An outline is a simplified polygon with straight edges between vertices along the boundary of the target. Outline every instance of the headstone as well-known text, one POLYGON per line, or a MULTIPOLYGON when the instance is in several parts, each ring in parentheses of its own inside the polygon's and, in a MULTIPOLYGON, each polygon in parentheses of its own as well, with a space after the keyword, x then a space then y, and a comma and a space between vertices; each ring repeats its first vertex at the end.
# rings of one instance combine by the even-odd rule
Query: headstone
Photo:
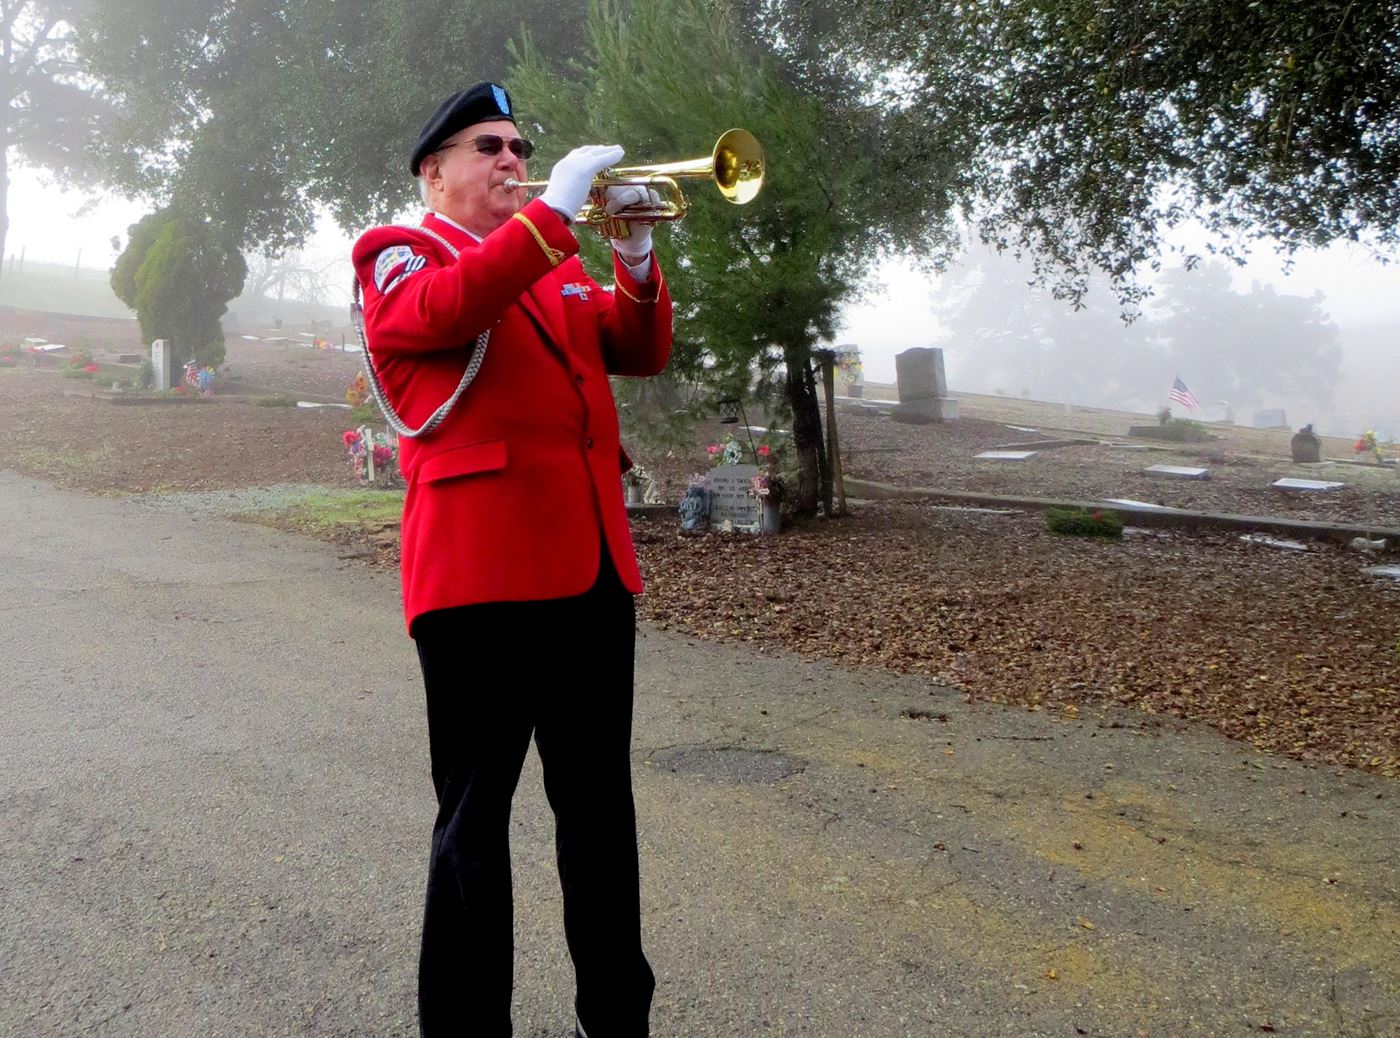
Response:
POLYGON ((948 396, 945 367, 941 348, 910 348, 896 355, 896 365, 899 399, 902 404, 932 398, 940 398, 948 396))
POLYGON ((1191 480, 1204 480, 1209 479, 1209 470, 1205 468, 1165 465, 1157 465, 1146 468, 1144 473, 1150 476, 1157 476, 1165 478, 1191 480))
POLYGON ((732 465, 722 464, 709 471, 710 496, 709 522, 720 529, 727 520, 735 529, 750 528, 756 533, 761 522, 760 500, 750 494, 750 482, 760 469, 754 465, 732 465))
POLYGON ((1301 464, 1321 462, 1322 441, 1314 432, 1313 425, 1309 423, 1297 432, 1293 437, 1291 443, 1291 453, 1293 462, 1301 464))
POLYGON ((893 410, 892 417, 899 421, 918 424, 956 420, 958 416, 958 403, 949 397, 942 349, 937 348, 912 348, 895 355, 899 403, 893 410))
POLYGON ((1228 402, 1220 401, 1213 404, 1203 405, 1201 413, 1196 420, 1209 423, 1220 423, 1233 424, 1234 420, 1233 412, 1228 402))
POLYGON ((1018 451, 990 450, 978 454, 974 457, 979 460, 1008 461, 1024 461, 1034 456, 1037 451, 1018 451))
POLYGON ((1373 576, 1387 578, 1396 580, 1400 580, 1400 565, 1391 564, 1366 567, 1363 572, 1373 576))
POLYGON ((158 339, 151 344, 152 388, 157 391, 168 391, 171 387, 171 361, 169 345, 165 340, 158 339))
POLYGON ((1285 409, 1267 409, 1254 412, 1253 419, 1253 428, 1269 428, 1288 427, 1285 409))
POLYGON ((1319 492, 1336 490, 1345 487, 1346 483, 1338 482, 1288 478, 1282 478, 1275 481, 1271 486, 1278 489, 1311 492, 1319 492))

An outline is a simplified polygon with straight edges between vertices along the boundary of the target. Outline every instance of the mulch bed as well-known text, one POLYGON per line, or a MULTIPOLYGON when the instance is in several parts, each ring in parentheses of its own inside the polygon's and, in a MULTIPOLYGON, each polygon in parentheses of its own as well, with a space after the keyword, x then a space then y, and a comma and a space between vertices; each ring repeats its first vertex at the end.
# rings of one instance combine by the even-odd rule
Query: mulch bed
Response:
POLYGON ((670 521, 635 520, 634 533, 648 585, 640 613, 649 623, 694 635, 800 652, 851 666, 875 666, 929 675, 974 699, 1069 711, 1114 704, 1201 722, 1258 747, 1306 760, 1351 765, 1394 777, 1400 770, 1400 586, 1361 574, 1357 555, 1327 546, 1299 554, 1240 542, 1238 535, 1174 533, 1137 535, 1116 543, 1047 534, 1039 516, 994 517, 897 502, 862 506, 850 519, 812 524, 779 537, 684 535, 670 521))

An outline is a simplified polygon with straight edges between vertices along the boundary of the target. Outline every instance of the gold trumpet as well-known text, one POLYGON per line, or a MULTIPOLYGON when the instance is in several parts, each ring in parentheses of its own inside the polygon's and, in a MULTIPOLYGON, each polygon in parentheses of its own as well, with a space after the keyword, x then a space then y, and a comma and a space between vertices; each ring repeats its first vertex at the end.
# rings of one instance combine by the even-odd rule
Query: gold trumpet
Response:
MULTIPOLYGON (((720 136, 710 156, 677 162, 606 169, 593 180, 589 202, 576 214, 575 221, 593 227, 606 237, 624 239, 630 235, 629 223, 682 220, 691 206, 677 182, 679 178, 710 178, 727 201, 743 205, 753 200, 761 189, 764 177, 764 157, 761 145, 747 130, 735 128, 720 136), (605 209, 606 189, 617 186, 639 186, 656 189, 661 201, 631 204, 610 215, 605 209)), ((543 190, 549 181, 519 181, 510 178, 502 185, 508 189, 543 190)))

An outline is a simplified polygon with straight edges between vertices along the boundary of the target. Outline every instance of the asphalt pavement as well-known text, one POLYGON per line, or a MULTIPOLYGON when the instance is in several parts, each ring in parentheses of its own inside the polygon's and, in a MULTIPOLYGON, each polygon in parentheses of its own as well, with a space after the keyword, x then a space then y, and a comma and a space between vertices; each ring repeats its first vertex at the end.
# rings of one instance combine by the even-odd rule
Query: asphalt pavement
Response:
MULTIPOLYGON (((1340 1036, 1400 1036, 1400 785, 1360 774, 1267 757, 1209 732, 1129 711, 1053 716, 974 703, 925 681, 690 639, 641 628, 633 757, 642 852, 645 940, 658 980, 652 1032, 660 1038, 779 1036, 1340 1036)), ((396 579, 339 556, 334 546, 256 526, 75 494, 0 472, 0 1035, 265 1036, 413 1035, 417 929, 433 806, 417 660, 402 627, 396 579)), ((550 819, 533 750, 516 801, 513 830, 517 931, 516 1035, 567 1038, 573 980, 562 935, 550 819)), ((579 661, 579 695, 587 695, 587 660, 579 661)))

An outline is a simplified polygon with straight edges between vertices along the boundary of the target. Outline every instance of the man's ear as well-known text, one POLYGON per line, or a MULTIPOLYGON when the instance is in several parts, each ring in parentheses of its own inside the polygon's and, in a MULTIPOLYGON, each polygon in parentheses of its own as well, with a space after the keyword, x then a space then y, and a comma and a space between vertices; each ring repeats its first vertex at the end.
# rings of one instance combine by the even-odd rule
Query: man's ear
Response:
POLYGON ((419 171, 422 178, 429 187, 435 190, 440 189, 441 185, 440 160, 439 156, 435 153, 424 157, 420 163, 419 171))

